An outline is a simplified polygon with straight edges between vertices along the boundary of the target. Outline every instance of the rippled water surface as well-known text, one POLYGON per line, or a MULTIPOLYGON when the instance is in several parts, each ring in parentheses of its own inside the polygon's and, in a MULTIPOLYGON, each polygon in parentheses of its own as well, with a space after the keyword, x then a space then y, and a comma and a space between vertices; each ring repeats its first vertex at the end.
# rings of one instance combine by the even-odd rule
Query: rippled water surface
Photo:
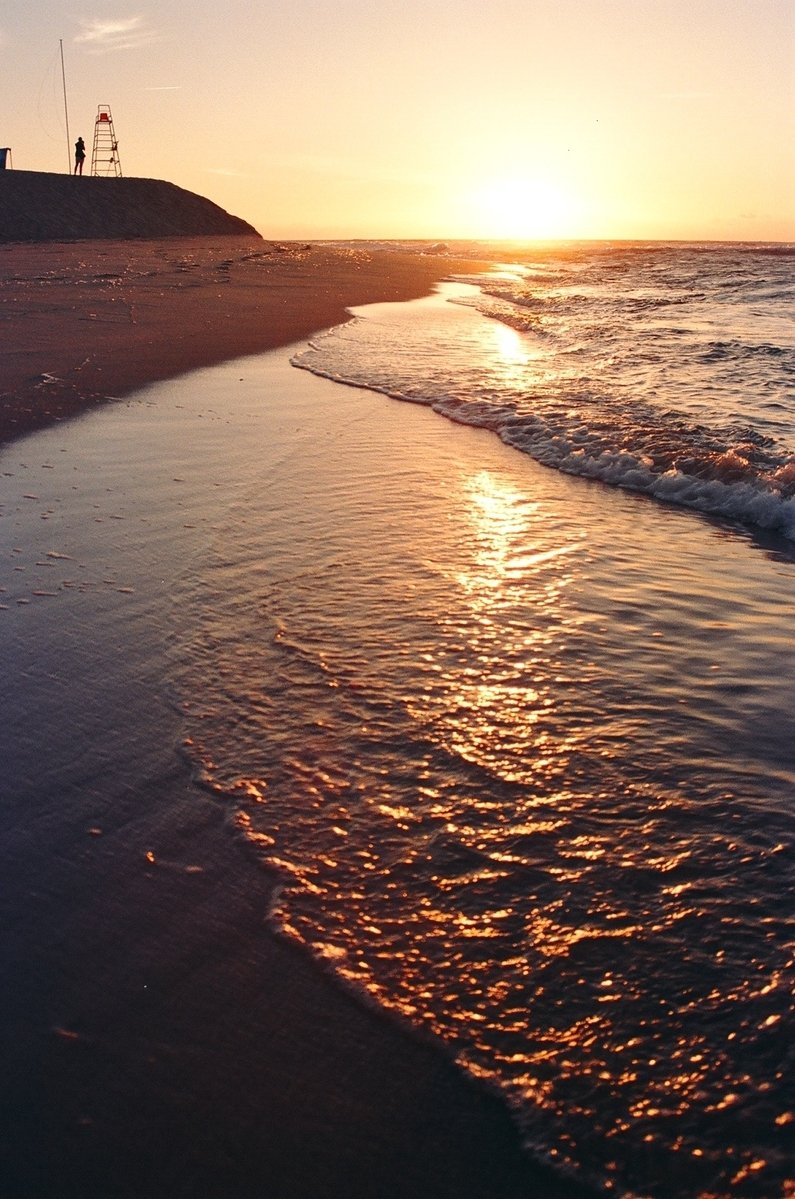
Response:
POLYGON ((662 500, 778 530, 795 539, 795 248, 783 246, 599 244, 522 254, 524 260, 479 278, 468 294, 450 287, 450 299, 473 306, 490 318, 489 324, 470 325, 465 335, 450 315, 429 338, 427 325, 407 308, 401 320, 370 320, 319 339, 297 364, 330 377, 377 388, 397 397, 427 404, 451 418, 491 428, 509 444, 549 466, 651 494, 662 500))
MULTIPOLYGON (((460 428, 416 407, 274 366, 264 367, 262 432, 240 454, 234 488, 213 526, 202 569, 185 574, 175 597, 191 628, 172 648, 172 669, 189 730, 189 753, 242 832, 284 876, 272 920, 360 993, 440 1039, 465 1067, 505 1091, 533 1149, 618 1193, 664 1197, 784 1195, 793 1118, 788 1064, 792 989, 793 677, 795 670, 794 564, 788 541, 545 468, 482 429, 460 428), (268 423, 268 397, 290 388, 276 425, 268 423)), ((336 333, 370 384, 391 391, 401 351, 410 366, 422 341, 422 389, 462 367, 461 390, 472 376, 517 380, 540 355, 531 335, 483 316, 475 291, 458 285, 425 302, 364 309, 357 324, 336 333)))

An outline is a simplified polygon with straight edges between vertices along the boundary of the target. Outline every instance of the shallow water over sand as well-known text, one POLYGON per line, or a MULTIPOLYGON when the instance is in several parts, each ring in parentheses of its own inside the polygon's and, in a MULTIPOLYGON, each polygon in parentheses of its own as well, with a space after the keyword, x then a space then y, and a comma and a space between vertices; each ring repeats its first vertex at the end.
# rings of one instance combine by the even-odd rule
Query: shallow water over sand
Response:
POLYGON ((787 1169, 782 1142, 789 1128, 784 1075, 792 973, 785 931, 795 767, 790 721, 795 629, 791 600, 795 567, 784 551, 741 531, 634 496, 546 470, 484 432, 452 425, 430 412, 309 377, 272 355, 193 376, 122 413, 108 413, 117 440, 94 446, 91 494, 70 495, 70 462, 55 458, 15 465, 3 480, 4 578, 6 612, 63 632, 89 591, 101 646, 134 642, 131 687, 168 646, 164 675, 183 720, 188 757, 241 830, 285 879, 272 918, 354 988, 441 1039, 464 1066, 505 1089, 533 1148, 623 1192, 667 1196, 778 1194, 787 1169), (164 627, 148 630, 137 601, 160 587, 170 615, 164 627))
POLYGON ((472 281, 479 286, 442 285, 453 303, 470 305, 491 319, 464 323, 450 310, 407 305, 399 312, 371 308, 365 319, 317 338, 295 361, 316 373, 430 406, 452 419, 494 430, 506 443, 555 469, 655 496, 660 500, 795 536, 795 424, 792 247, 736 244, 575 243, 561 246, 517 248, 518 260, 502 258, 502 267, 472 281))
POLYGON ((786 1168, 780 1145, 789 1116, 783 1072, 791 965, 781 900, 787 893, 795 768, 790 710, 795 631, 791 610, 793 563, 742 532, 646 501, 546 471, 483 433, 450 426, 428 413, 347 389, 294 393, 292 443, 264 450, 261 468, 224 516, 200 579, 186 579, 182 602, 197 618, 191 643, 176 648, 174 664, 197 759, 208 784, 234 806, 237 823, 286 878, 273 919, 361 993, 442 1038, 461 1063, 505 1089, 534 1148, 623 1190, 659 1195, 772 1194, 786 1168))

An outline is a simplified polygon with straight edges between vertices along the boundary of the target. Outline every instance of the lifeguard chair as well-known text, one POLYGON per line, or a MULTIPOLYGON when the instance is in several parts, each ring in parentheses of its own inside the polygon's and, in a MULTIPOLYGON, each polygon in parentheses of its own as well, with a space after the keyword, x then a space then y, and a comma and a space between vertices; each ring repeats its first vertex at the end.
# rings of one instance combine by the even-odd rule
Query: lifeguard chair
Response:
POLYGON ((94 130, 91 170, 92 176, 110 176, 121 177, 122 173, 118 150, 118 144, 114 129, 110 107, 106 105, 99 105, 94 130))

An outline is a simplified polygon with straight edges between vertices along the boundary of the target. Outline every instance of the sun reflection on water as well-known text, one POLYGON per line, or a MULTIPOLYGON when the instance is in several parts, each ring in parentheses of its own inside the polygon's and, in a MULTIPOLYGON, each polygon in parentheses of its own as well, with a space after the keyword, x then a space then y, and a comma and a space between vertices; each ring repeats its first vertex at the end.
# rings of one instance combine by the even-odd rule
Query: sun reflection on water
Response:
POLYGON ((460 511, 465 514, 469 546, 452 578, 455 600, 439 619, 443 635, 438 650, 440 660, 427 655, 437 673, 431 695, 424 697, 423 713, 415 706, 415 716, 433 717, 435 733, 450 752, 466 761, 493 769, 507 782, 526 782, 562 769, 581 738, 557 729, 555 688, 559 657, 578 634, 578 619, 564 597, 575 575, 568 561, 581 545, 580 538, 556 543, 540 502, 532 500, 512 482, 491 471, 478 471, 461 479, 460 511), (450 653, 449 646, 466 645, 466 652, 450 653))
MULTIPOLYGON (((347 507, 334 532, 312 542, 319 559, 296 576, 291 545, 283 578, 240 600, 239 635, 229 638, 223 614, 208 610, 208 653, 199 656, 192 680, 197 730, 191 750, 214 794, 230 799, 237 829, 281 875, 271 917, 279 932, 302 943, 356 991, 438 1036, 471 1072, 499 1083, 518 1104, 525 1134, 557 1159, 577 1162, 608 1149, 594 1167, 609 1187, 646 1153, 633 1183, 638 1194, 662 1168, 672 1171, 666 1199, 684 1193, 670 1155, 698 1164, 710 1157, 726 1116, 745 1109, 750 1091, 777 1128, 790 1118, 774 1067, 789 972, 772 972, 732 911, 736 896, 756 869, 761 891, 775 874, 759 828, 749 843, 722 797, 693 796, 632 763, 642 716, 606 688, 600 647, 618 655, 622 632, 600 643, 590 614, 578 603, 587 535, 572 521, 560 529, 553 507, 496 459, 489 470, 455 462, 414 528, 370 535, 384 497, 369 501, 354 552, 346 541, 347 507), (724 870, 710 893, 710 862, 724 870)), ((739 1147, 731 1150, 727 1177, 761 1175, 734 1125, 739 1147)), ((503 366, 520 365, 521 340, 500 327, 503 366)))
POLYGON ((528 368, 531 363, 541 358, 541 349, 537 343, 532 343, 515 329, 505 324, 496 321, 483 326, 483 336, 491 338, 491 343, 484 355, 501 384, 510 389, 526 389, 528 380, 528 368))

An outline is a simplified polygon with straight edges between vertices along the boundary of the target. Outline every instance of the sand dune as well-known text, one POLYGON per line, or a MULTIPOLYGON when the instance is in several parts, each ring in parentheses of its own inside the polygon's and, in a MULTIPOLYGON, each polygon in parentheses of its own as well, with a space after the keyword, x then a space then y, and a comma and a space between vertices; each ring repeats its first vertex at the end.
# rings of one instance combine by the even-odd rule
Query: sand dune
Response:
POLYGON ((0 242, 60 241, 218 235, 259 236, 253 226, 202 197, 164 181, 140 178, 107 178, 11 170, 0 171, 0 242))

